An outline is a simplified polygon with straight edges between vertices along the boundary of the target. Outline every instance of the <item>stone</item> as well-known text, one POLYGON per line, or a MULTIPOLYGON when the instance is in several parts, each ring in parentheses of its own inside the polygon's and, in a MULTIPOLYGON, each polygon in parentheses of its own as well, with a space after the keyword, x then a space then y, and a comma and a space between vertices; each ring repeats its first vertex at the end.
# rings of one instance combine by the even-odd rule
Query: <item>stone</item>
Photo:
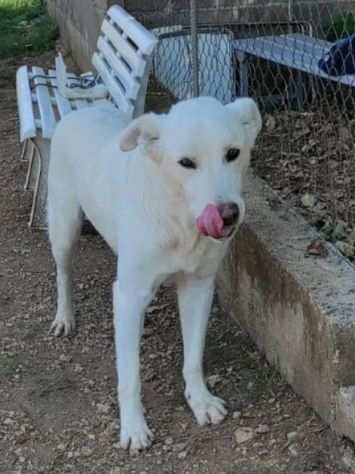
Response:
POLYGON ((235 430, 234 434, 235 440, 237 444, 241 444, 250 441, 255 435, 255 433, 253 429, 249 427, 242 427, 235 430))
POLYGON ((108 414, 110 410, 110 406, 111 405, 107 404, 98 403, 96 406, 97 410, 99 413, 108 414))
POLYGON ((82 450, 82 452, 83 456, 88 457, 89 457, 93 454, 94 450, 91 448, 87 447, 83 447, 82 450))
POLYGON ((109 472, 109 474, 119 474, 121 473, 121 469, 119 467, 116 467, 112 468, 109 472))
POLYGON ((260 425, 255 429, 255 431, 258 435, 259 434, 265 434, 271 431, 270 430, 270 429, 268 425, 264 424, 260 425))
POLYGON ((187 451, 180 451, 182 452, 178 453, 177 457, 180 459, 185 459, 187 455, 187 451))
POLYGON ((292 432, 287 433, 287 437, 288 441, 292 442, 292 441, 296 440, 298 436, 298 432, 294 431, 292 432))

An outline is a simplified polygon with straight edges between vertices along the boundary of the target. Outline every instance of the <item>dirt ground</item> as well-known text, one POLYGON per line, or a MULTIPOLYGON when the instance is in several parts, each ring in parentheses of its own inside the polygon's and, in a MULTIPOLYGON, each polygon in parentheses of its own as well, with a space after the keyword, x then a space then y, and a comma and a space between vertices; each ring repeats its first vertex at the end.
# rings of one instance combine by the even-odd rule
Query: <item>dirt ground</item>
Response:
MULTIPOLYGON (((149 423, 155 434, 155 442, 150 450, 132 457, 118 448, 116 386, 114 363, 111 297, 116 261, 106 244, 96 235, 87 234, 82 236, 76 258, 75 301, 79 326, 76 336, 69 338, 55 338, 48 335, 49 325, 55 313, 55 271, 48 245, 46 233, 27 229, 31 195, 23 192, 26 165, 20 162, 16 133, 15 62, 0 62, 0 361, 0 473, 5 474, 55 473, 60 474, 186 473, 291 474, 341 474, 349 472, 355 464, 352 444, 335 436, 265 361, 248 336, 215 303, 207 342, 205 364, 208 381, 213 391, 228 401, 229 415, 222 425, 199 428, 196 424, 184 400, 181 372, 181 341, 174 292, 162 291, 148 310, 144 335, 142 367, 144 398, 149 423)), ((48 55, 35 59, 39 65, 44 65, 49 59, 48 55)))

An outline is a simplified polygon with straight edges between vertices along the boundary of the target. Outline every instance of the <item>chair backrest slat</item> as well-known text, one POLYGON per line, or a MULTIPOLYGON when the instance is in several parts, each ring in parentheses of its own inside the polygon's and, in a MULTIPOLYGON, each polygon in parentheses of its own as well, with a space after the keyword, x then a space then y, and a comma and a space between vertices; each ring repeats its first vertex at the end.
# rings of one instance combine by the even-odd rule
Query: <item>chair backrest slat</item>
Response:
POLYGON ((146 89, 147 85, 151 54, 157 42, 156 36, 147 30, 122 8, 118 6, 113 6, 108 11, 105 16, 97 44, 97 50, 93 56, 93 65, 108 89, 114 103, 124 112, 132 117, 142 113, 141 91, 146 89))

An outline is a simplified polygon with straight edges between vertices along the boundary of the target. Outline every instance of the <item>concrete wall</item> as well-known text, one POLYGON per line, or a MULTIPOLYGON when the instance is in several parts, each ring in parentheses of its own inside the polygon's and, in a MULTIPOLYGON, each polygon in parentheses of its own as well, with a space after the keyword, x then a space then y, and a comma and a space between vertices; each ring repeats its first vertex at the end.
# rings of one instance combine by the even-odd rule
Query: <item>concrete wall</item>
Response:
MULTIPOLYGON (((262 17, 264 22, 276 19, 284 20, 288 18, 288 0, 200 0, 198 3, 198 16, 199 22, 206 23, 221 23, 259 21, 262 17)), ((176 0, 169 1, 147 0, 143 2, 138 0, 126 0, 125 5, 134 15, 142 19, 149 27, 165 24, 173 24, 179 22, 183 24, 189 24, 189 0, 180 1, 176 0)))
POLYGON ((278 200, 276 196, 263 182, 250 176, 246 188, 247 215, 245 224, 238 235, 219 275, 219 291, 220 301, 225 308, 251 336, 272 365, 276 366, 284 377, 292 386, 333 428, 355 440, 355 350, 355 300, 354 291, 355 269, 329 245, 325 244, 325 256, 307 256, 307 247, 318 235, 295 210, 278 200))
MULTIPOLYGON (((47 0, 49 13, 55 18, 59 26, 64 47, 71 52, 75 61, 82 71, 86 71, 91 69, 91 58, 92 54, 95 49, 98 33, 100 29, 104 15, 109 6, 108 0, 47 0)), ((120 4, 119 0, 115 3, 120 4)))

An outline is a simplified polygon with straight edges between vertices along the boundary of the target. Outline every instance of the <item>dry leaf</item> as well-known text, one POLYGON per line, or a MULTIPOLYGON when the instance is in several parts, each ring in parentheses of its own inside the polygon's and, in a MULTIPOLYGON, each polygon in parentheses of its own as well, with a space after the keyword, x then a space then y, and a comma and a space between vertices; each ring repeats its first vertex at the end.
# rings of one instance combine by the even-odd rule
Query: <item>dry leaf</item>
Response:
POLYGON ((307 193, 305 193, 302 197, 301 201, 302 201, 303 206, 306 208, 311 208, 315 206, 316 202, 316 198, 313 194, 307 193))
POLYGON ((316 239, 311 242, 307 248, 307 254, 310 255, 319 256, 325 258, 328 254, 328 250, 325 245, 325 244, 322 240, 316 239))

